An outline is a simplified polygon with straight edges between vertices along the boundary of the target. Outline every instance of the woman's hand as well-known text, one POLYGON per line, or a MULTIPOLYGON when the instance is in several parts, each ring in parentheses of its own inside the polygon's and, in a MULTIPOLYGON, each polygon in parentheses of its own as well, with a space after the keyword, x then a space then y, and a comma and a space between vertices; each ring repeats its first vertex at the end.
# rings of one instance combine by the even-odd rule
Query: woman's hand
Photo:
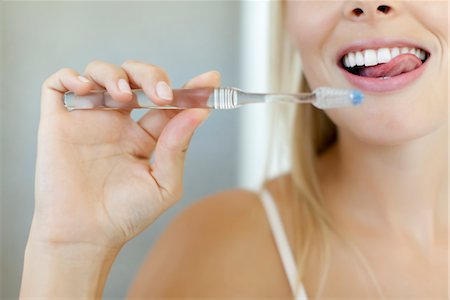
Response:
MULTIPOLYGON (((119 249, 128 241, 146 228, 169 207, 178 201, 182 195, 184 158, 191 138, 195 130, 208 115, 207 109, 170 110, 150 110, 136 123, 130 116, 130 110, 81 110, 67 111, 63 103, 63 94, 70 90, 79 95, 87 94, 90 89, 106 89, 116 101, 131 101, 131 96, 127 91, 127 82, 133 89, 141 88, 152 101, 160 105, 169 104, 163 97, 170 98, 171 92, 163 82, 169 84, 169 78, 163 70, 152 65, 134 61, 127 61, 120 67, 96 60, 87 66, 84 77, 90 80, 85 83, 76 71, 69 69, 62 69, 46 80, 42 86, 41 117, 39 128, 35 189, 36 202, 29 243, 35 241, 41 243, 59 245, 87 245, 108 249, 119 249), (148 160, 154 155, 153 164, 148 160)), ((185 87, 216 87, 220 85, 220 75, 213 71, 192 79, 185 87)))

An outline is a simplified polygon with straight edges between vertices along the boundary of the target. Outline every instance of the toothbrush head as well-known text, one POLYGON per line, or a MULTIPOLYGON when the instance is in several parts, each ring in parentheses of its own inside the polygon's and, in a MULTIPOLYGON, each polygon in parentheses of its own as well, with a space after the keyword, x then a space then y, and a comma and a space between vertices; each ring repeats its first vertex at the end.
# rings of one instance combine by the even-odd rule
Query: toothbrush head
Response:
POLYGON ((364 94, 360 91, 355 89, 353 90, 352 91, 351 97, 352 99, 352 104, 354 105, 358 105, 362 103, 364 99, 364 94))
POLYGON ((364 99, 364 95, 361 91, 354 89, 339 88, 323 87, 319 87, 313 91, 315 99, 312 103, 316 108, 323 109, 327 109, 358 105, 362 103, 364 99))

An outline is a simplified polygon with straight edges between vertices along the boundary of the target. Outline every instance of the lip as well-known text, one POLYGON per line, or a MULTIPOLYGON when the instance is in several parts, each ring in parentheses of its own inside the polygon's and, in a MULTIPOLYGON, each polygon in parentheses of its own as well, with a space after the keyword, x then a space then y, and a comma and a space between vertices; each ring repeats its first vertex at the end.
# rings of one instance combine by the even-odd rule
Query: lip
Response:
POLYGON ((346 70, 340 65, 339 68, 347 80, 354 86, 362 91, 379 93, 395 91, 404 88, 415 81, 422 75, 426 68, 430 59, 428 58, 420 67, 410 72, 404 73, 397 76, 394 76, 387 79, 382 79, 366 77, 358 76, 351 73, 346 70))
POLYGON ((416 41, 405 38, 377 38, 379 39, 363 40, 359 40, 345 46, 338 51, 336 58, 338 66, 346 79, 354 86, 362 91, 379 93, 399 90, 411 84, 421 76, 425 70, 431 57, 429 49, 424 45, 422 45, 416 41), (418 68, 416 70, 386 79, 382 79, 358 76, 351 73, 345 69, 341 62, 342 57, 349 52, 354 52, 369 49, 392 48, 395 47, 400 47, 419 48, 426 51, 428 57, 424 63, 418 68))
POLYGON ((345 46, 339 50, 336 56, 336 62, 339 63, 343 56, 350 52, 354 52, 369 49, 374 49, 399 47, 419 48, 426 51, 429 56, 430 50, 425 46, 416 41, 406 38, 376 38, 378 39, 363 40, 359 40, 351 43, 345 46))

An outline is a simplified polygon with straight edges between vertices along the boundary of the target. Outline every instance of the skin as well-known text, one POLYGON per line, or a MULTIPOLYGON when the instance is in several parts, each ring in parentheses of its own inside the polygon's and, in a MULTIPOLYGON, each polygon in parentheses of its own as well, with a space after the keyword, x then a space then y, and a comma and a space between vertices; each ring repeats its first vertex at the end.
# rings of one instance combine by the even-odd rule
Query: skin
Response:
MULTIPOLYGON (((382 295, 361 270, 353 251, 334 236, 331 240, 332 263, 322 297, 330 299, 368 298, 411 299, 445 299, 448 292, 448 203, 447 147, 448 63, 447 2, 392 1, 389 15, 375 14, 379 1, 287 1, 288 29, 301 54, 305 74, 312 88, 328 85, 350 87, 336 66, 335 55, 340 47, 354 40, 383 36, 408 36, 424 42, 432 54, 428 68, 421 78, 406 89, 387 95, 366 93, 366 103, 357 109, 345 108, 326 111, 339 130, 339 141, 320 157, 317 166, 326 207, 335 220, 335 225, 349 237, 365 256, 379 283, 382 295), (358 7, 366 13, 358 18, 351 12, 358 7)), ((127 95, 119 92, 116 83, 119 78, 127 79, 134 88, 142 87, 156 103, 164 103, 154 93, 156 81, 170 81, 163 70, 140 62, 129 61, 120 67, 102 62, 90 63, 84 74, 93 83, 82 83, 76 79, 77 71, 64 69, 51 76, 43 85, 36 177, 36 207, 25 257, 21 297, 70 295, 89 298, 99 298, 109 270, 117 254, 126 242, 144 229, 181 197, 183 155, 193 131, 207 116, 206 110, 187 110, 177 114, 166 112, 149 112, 138 124, 131 122, 127 112, 66 112, 61 105, 62 93, 68 90, 83 94, 95 84, 108 89, 116 100, 127 101, 127 95), (148 159, 154 153, 156 157, 155 165, 150 166, 148 159)), ((168 228, 149 254, 128 294, 129 298, 160 299, 171 297, 265 297, 290 298, 291 294, 259 197, 250 191, 231 190, 207 197, 181 213, 168 228)), ((288 180, 289 174, 267 182, 266 187, 276 199, 291 246, 294 238, 290 197, 283 198, 276 184, 288 180)), ((308 264, 304 283, 309 297, 314 297, 319 284, 318 262, 311 258, 308 264)), ((187 86, 220 86, 218 73, 212 72, 193 79, 187 86)))
MULTIPOLYGON (((131 94, 119 90, 118 83, 120 79, 126 80, 132 88, 142 88, 147 96, 160 106, 169 103, 157 95, 155 85, 161 81, 171 84, 167 74, 159 67, 145 63, 128 60, 119 67, 102 61, 94 61, 87 66, 84 75, 88 82, 79 81, 76 70, 63 68, 50 77, 42 84, 41 107, 41 116, 38 135, 38 151, 36 167, 36 205, 26 250, 21 291, 21 297, 37 296, 50 297, 61 295, 71 295, 75 297, 99 297, 109 270, 115 257, 125 243, 146 228, 161 214, 180 199, 182 192, 182 180, 184 160, 189 143, 194 131, 208 115, 208 109, 192 109, 181 111, 154 110, 147 113, 137 122, 131 119, 130 110, 111 111, 99 110, 68 112, 63 105, 63 94, 68 91, 83 95, 94 89, 107 89, 115 100, 124 102, 131 101, 131 94), (154 154, 156 160, 150 165, 150 159, 154 154), (42 275, 38 278, 34 277, 36 272, 42 275)), ((184 87, 188 88, 220 86, 219 72, 212 71, 191 79, 184 87)))
MULTIPOLYGON (((306 77, 312 88, 330 85, 352 87, 341 74, 336 65, 335 58, 339 48, 356 39, 367 39, 379 37, 408 37, 421 42, 428 48, 431 54, 429 65, 423 76, 409 87, 390 94, 376 93, 366 93, 366 104, 357 109, 328 110, 327 114, 339 129, 339 142, 323 156, 319 163, 320 176, 328 208, 341 227, 348 231, 371 256, 376 256, 374 250, 386 252, 386 256, 373 262, 374 267, 389 260, 391 268, 376 268, 382 281, 387 283, 391 275, 402 275, 402 271, 412 266, 424 271, 411 280, 420 286, 431 277, 442 284, 434 286, 445 294, 445 282, 437 276, 446 274, 446 255, 448 232, 447 204, 448 200, 448 55, 448 1, 437 2, 397 1, 388 3, 391 9, 387 14, 376 11, 379 2, 365 2, 361 3, 330 1, 293 1, 287 3, 288 11, 287 20, 289 29, 300 52, 306 77), (363 237, 374 233, 384 237, 380 240, 368 241, 363 237), (410 258, 407 263, 394 261, 397 255, 410 258), (357 17, 352 11, 358 6, 365 13, 357 17), (312 31, 307 28, 321 28, 312 31), (385 251, 393 246, 395 250, 385 251), (357 32, 353 36, 347 32, 357 32)), ((416 294, 429 295, 419 289, 416 294)), ((387 288, 395 293, 395 288, 387 288)))
MULTIPOLYGON (((388 94, 366 92, 366 103, 358 109, 352 108, 326 111, 328 115, 338 128, 339 141, 319 160, 318 169, 327 208, 336 220, 339 227, 346 231, 368 257, 386 295, 397 296, 447 296, 448 278, 447 270, 448 236, 448 74, 448 1, 395 1, 387 3, 378 2, 302 1, 288 1, 287 6, 287 23, 294 42, 300 51, 305 74, 312 88, 328 85, 352 88, 336 66, 336 54, 341 47, 355 40, 383 37, 407 37, 423 43, 431 53, 428 67, 422 77, 407 88, 388 94), (386 15, 377 10, 377 5, 388 4, 391 9, 386 15), (402 278, 410 283, 407 288, 400 288, 397 278, 402 278), (364 13, 358 16, 353 13, 354 8, 361 8, 364 13), (430 277, 434 283, 428 284, 430 277)), ((345 294, 345 290, 336 286, 340 279, 328 286, 328 295, 345 294)))

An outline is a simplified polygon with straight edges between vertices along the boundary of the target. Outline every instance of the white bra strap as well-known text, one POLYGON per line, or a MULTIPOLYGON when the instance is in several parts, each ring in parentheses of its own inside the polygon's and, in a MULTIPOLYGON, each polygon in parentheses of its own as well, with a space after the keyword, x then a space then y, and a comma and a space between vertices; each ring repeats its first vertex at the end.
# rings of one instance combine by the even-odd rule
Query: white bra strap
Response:
POLYGON ((306 291, 303 284, 300 284, 299 290, 297 296, 296 295, 296 300, 308 300, 308 298, 306 292, 306 291))
POLYGON ((293 293, 296 299, 307 299, 305 298, 298 298, 298 296, 301 296, 302 291, 306 295, 304 291, 303 284, 300 291, 297 290, 299 286, 298 279, 297 267, 287 238, 280 218, 278 210, 275 203, 272 198, 268 191, 263 189, 261 193, 261 198, 268 217, 268 218, 280 255, 290 286, 293 293))

